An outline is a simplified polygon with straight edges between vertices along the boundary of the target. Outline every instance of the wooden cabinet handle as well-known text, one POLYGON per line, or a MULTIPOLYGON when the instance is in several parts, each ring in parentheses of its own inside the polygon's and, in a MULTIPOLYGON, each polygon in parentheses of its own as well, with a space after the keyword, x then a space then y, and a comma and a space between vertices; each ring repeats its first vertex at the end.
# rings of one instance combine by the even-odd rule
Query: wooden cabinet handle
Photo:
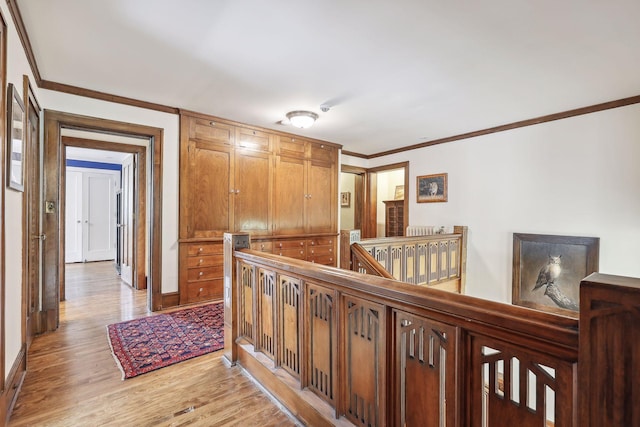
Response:
POLYGON ((199 259, 199 262, 197 263, 202 264, 203 263, 203 259, 199 259))
POLYGON ((199 272, 199 276, 203 276, 204 273, 201 271, 199 272))
POLYGON ((199 247, 198 252, 202 252, 203 251, 203 247, 199 247))

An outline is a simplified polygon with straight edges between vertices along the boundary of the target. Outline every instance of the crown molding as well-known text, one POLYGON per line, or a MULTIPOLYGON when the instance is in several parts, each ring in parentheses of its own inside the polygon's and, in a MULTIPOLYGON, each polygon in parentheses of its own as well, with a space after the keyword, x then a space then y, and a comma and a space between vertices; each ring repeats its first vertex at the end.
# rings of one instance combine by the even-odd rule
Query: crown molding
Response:
POLYGON ((7 0, 8 7, 24 50, 36 83, 39 87, 42 79, 40 74, 32 47, 16 0, 7 0))

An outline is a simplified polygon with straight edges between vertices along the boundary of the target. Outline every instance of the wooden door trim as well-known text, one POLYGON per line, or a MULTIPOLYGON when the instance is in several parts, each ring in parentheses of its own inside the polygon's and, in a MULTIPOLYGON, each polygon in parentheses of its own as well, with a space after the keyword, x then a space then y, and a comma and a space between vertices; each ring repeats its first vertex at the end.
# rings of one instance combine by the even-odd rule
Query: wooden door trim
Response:
MULTIPOLYGON (((135 273, 132 286, 136 289, 145 289, 146 264, 146 195, 147 189, 146 184, 147 180, 146 175, 146 152, 147 148, 144 146, 96 140, 85 138, 61 136, 63 148, 68 146, 92 149, 130 153, 138 156, 134 179, 136 188, 135 199, 136 212, 135 219, 134 259, 133 266, 135 273)), ((60 201, 66 200, 66 187, 61 188, 60 201)), ((60 292, 61 300, 65 300, 65 287, 62 282, 60 292)))
POLYGON ((127 136, 135 136, 150 139, 149 154, 151 158, 151 217, 150 236, 151 244, 149 280, 150 285, 149 304, 152 311, 160 310, 162 306, 161 282, 162 234, 162 163, 163 129, 142 125, 128 123, 50 110, 44 110, 44 124, 43 201, 54 202, 54 213, 44 213, 43 230, 48 237, 44 242, 43 253, 44 260, 43 279, 42 308, 46 313, 46 331, 55 330, 59 323, 60 288, 64 283, 64 240, 59 237, 64 235, 64 205, 61 201, 61 189, 65 187, 63 168, 65 156, 61 134, 63 128, 75 129, 127 136))
MULTIPOLYGON (((4 421, 6 414, 3 400, 6 387, 5 362, 5 279, 6 250, 5 237, 5 198, 6 176, 3 169, 0 179, 0 271, 0 392, 2 392, 2 396, 0 396, 0 421, 4 421)), ((6 108, 6 97, 7 79, 6 75, 7 53, 7 26, 2 12, 0 10, 0 119, 0 157, 1 165, 6 165, 6 155, 5 151, 6 143, 6 108)))

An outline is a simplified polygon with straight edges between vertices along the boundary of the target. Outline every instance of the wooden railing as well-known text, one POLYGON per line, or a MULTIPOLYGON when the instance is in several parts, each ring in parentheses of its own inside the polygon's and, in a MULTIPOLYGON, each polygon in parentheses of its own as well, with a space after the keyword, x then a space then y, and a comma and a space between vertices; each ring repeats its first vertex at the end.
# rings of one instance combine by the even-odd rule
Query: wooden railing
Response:
POLYGON ((553 422, 555 426, 577 426, 577 404, 578 321, 571 318, 433 289, 427 289, 389 279, 332 268, 244 249, 232 251, 244 245, 233 240, 247 236, 226 235, 225 328, 226 357, 233 362, 238 362, 308 425, 351 424, 365 426, 542 426, 553 422))
POLYGON ((395 279, 404 282, 435 287, 460 293, 464 291, 466 264, 467 227, 455 226, 453 234, 439 234, 411 237, 397 237, 362 240, 351 245, 351 269, 362 273, 395 279))

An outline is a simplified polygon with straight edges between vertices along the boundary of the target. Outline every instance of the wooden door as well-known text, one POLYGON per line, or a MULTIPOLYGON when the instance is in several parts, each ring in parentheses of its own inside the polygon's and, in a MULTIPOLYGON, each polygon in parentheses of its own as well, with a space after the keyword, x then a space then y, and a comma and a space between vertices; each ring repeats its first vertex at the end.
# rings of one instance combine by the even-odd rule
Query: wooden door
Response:
POLYGON ((267 235, 271 233, 271 198, 273 159, 269 153, 246 150, 235 150, 235 174, 233 187, 235 192, 233 197, 234 219, 235 231, 251 233, 253 235, 267 235))
POLYGON ((187 203, 182 213, 186 216, 186 238, 196 238, 222 236, 225 231, 233 230, 233 207, 231 196, 236 193, 232 186, 233 151, 231 147, 206 142, 191 140, 188 144, 188 161, 187 181, 181 188, 186 191, 187 203))
POLYGON ((117 231, 120 237, 119 255, 121 270, 121 279, 128 284, 133 286, 133 276, 135 253, 135 220, 134 222, 136 208, 135 197, 135 158, 132 153, 123 161, 121 175, 121 199, 119 216, 120 220, 117 231))
POLYGON ((308 233, 328 233, 337 231, 336 222, 336 212, 337 208, 336 193, 336 169, 334 164, 316 161, 312 159, 308 163, 307 191, 305 200, 306 204, 306 228, 308 233))
POLYGON ((27 234, 26 278, 27 277, 23 302, 25 306, 26 326, 26 344, 28 350, 34 336, 42 331, 39 317, 42 260, 41 253, 41 243, 45 236, 41 233, 40 218, 40 190, 41 186, 40 169, 40 152, 39 135, 40 123, 38 111, 29 98, 27 108, 27 130, 25 143, 27 168, 27 184, 25 188, 25 202, 26 208, 25 212, 27 229, 23 231, 27 234))
POLYGON ((300 158, 277 156, 274 177, 274 203, 273 207, 274 211, 274 232, 277 234, 301 234, 305 232, 305 218, 304 214, 306 197, 306 185, 305 160, 300 158))

